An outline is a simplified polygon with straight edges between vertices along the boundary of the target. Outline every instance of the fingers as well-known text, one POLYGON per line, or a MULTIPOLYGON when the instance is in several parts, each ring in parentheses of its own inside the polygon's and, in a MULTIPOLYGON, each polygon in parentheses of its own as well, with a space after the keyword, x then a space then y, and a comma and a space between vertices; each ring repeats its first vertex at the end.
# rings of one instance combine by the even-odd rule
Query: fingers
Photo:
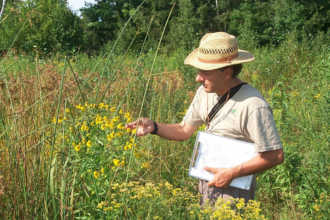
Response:
POLYGON ((149 133, 146 128, 142 126, 138 126, 137 129, 137 133, 136 131, 137 136, 144 136, 148 134, 149 133))
POLYGON ((230 185, 228 183, 222 182, 217 182, 215 179, 211 181, 208 183, 209 188, 211 186, 217 187, 226 188, 230 185))
POLYGON ((224 168, 220 168, 204 167, 205 170, 214 174, 214 178, 208 183, 208 186, 222 187, 225 188, 229 186, 229 185, 232 180, 232 175, 228 174, 229 169, 224 168))
POLYGON ((139 136, 144 136, 148 134, 154 129, 153 126, 153 121, 147 118, 140 118, 135 121, 127 124, 126 123, 126 128, 136 129, 136 135, 139 136))
POLYGON ((135 129, 137 124, 137 121, 136 121, 129 123, 124 126, 127 128, 135 129))
POLYGON ((204 166, 204 170, 205 170, 214 174, 215 174, 219 171, 218 170, 217 168, 205 167, 204 166))
POLYGON ((145 118, 140 118, 135 121, 127 124, 125 126, 128 128, 134 129, 135 128, 138 126, 144 126, 145 122, 145 118))
POLYGON ((215 186, 215 180, 214 179, 208 183, 208 186, 215 186))
MULTIPOLYGON (((215 168, 208 167, 204 167, 204 171, 205 170, 214 174, 218 173, 217 172, 217 169, 215 168)), ((208 186, 216 186, 216 179, 214 176, 213 180, 208 183, 208 186)))

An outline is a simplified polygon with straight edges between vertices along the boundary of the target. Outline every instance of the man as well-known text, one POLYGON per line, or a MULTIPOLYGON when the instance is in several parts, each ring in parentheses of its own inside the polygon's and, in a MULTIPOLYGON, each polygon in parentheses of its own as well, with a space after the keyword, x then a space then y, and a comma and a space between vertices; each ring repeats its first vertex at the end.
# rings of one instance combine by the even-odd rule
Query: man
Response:
POLYGON ((222 32, 204 34, 200 42, 199 48, 195 49, 185 60, 185 64, 190 65, 198 69, 196 81, 202 84, 198 90, 182 122, 177 124, 172 124, 158 123, 146 118, 141 118, 134 122, 126 125, 131 128, 137 128, 137 135, 142 136, 151 133, 170 140, 185 140, 191 137, 194 132, 200 125, 205 124, 207 125, 206 131, 211 133, 247 141, 255 144, 258 154, 254 158, 235 167, 229 168, 218 168, 206 167, 205 169, 214 174, 214 178, 211 182, 200 181, 199 186, 199 190, 202 194, 201 204, 208 198, 213 204, 219 196, 225 199, 232 198, 243 198, 247 201, 254 198, 255 184, 255 178, 251 190, 244 190, 232 187, 229 187, 230 182, 235 178, 263 171, 279 164, 283 162, 283 151, 279 136, 277 132, 270 107, 258 91, 249 85, 242 82, 237 76, 241 70, 243 63, 254 61, 253 55, 247 51, 238 49, 237 41, 235 37, 229 34, 222 32), (218 103, 218 107, 213 107, 218 103))

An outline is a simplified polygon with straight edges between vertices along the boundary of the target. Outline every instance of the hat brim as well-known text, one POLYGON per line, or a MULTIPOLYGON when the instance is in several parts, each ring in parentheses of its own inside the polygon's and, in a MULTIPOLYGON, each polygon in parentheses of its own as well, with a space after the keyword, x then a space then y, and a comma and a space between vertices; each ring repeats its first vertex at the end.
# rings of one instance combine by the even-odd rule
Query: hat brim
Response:
POLYGON ((203 70, 212 70, 234 65, 253 61, 255 59, 253 55, 249 52, 244 50, 238 50, 238 56, 230 61, 221 62, 215 63, 209 63, 201 62, 198 58, 197 53, 197 49, 195 49, 188 55, 184 61, 185 66, 186 65, 190 65, 198 69, 203 70))

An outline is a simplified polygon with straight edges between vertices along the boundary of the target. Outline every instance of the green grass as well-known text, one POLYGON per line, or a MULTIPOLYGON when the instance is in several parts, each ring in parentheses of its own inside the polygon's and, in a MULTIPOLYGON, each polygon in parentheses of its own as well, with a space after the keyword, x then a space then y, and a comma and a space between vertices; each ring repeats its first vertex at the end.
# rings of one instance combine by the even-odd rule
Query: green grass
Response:
MULTIPOLYGON (((70 132, 70 126, 75 127, 77 122, 88 121, 90 128, 98 110, 86 113, 78 111, 75 106, 86 102, 98 104, 103 101, 116 109, 113 113, 108 112, 110 118, 121 111, 130 112, 135 119, 139 114, 163 122, 180 122, 189 104, 198 85, 194 82, 195 72, 192 68, 183 66, 183 61, 188 52, 180 50, 169 56, 160 53, 154 63, 155 53, 136 55, 127 53, 106 59, 107 56, 91 57, 81 54, 65 59, 60 54, 46 59, 17 55, 1 56, 0 85, 0 207, 0 217, 6 219, 25 219, 108 218, 112 219, 133 218, 147 218, 180 219, 211 215, 196 208, 198 197, 196 188, 197 180, 190 178, 187 172, 194 139, 183 142, 168 141, 152 136, 135 139, 136 146, 125 153, 116 150, 117 155, 125 155, 125 165, 114 168, 113 153, 102 146, 99 142, 106 142, 106 134, 95 128, 89 137, 95 145, 95 155, 87 154, 85 144, 78 153, 71 144, 81 141, 84 134, 78 126, 74 132, 70 132), (101 164, 105 170, 104 176, 95 178, 94 171, 101 172, 101 164), (66 116, 68 120, 61 121, 66 116), (145 96, 143 107, 142 101, 145 96)), ((329 88, 328 84, 330 64, 329 49, 325 36, 320 36, 318 40, 298 44, 293 37, 277 48, 260 48, 252 51, 256 57, 256 61, 245 65, 241 77, 261 91, 272 107, 285 152, 285 162, 276 168, 258 175, 258 189, 256 200, 261 202, 262 214, 271 219, 326 219, 329 214, 329 189, 328 116, 329 88)), ((126 141, 120 139, 117 146, 124 146, 126 141)))

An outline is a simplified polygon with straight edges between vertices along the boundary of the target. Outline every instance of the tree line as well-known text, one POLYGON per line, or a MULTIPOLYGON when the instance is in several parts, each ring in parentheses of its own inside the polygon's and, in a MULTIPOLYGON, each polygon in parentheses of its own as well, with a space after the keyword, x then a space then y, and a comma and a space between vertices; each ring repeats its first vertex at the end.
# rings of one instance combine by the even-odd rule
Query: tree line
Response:
POLYGON ((248 47, 258 47, 266 45, 277 45, 283 41, 289 33, 294 32, 298 40, 305 38, 311 38, 320 32, 327 34, 330 20, 329 1, 323 0, 209 0, 202 1, 193 0, 96 0, 96 4, 87 4, 81 11, 80 17, 69 9, 66 0, 8 0, 0 23, 0 51, 5 54, 9 49, 30 54, 38 53, 43 55, 47 55, 57 52, 73 53, 78 52, 85 52, 91 54, 95 54, 117 42, 119 49, 130 48, 137 51, 143 47, 145 51, 155 49, 162 33, 165 29, 163 40, 164 52, 170 52, 179 48, 190 49, 196 46, 201 36, 207 32, 220 31, 225 31, 238 36, 245 41, 248 47))

